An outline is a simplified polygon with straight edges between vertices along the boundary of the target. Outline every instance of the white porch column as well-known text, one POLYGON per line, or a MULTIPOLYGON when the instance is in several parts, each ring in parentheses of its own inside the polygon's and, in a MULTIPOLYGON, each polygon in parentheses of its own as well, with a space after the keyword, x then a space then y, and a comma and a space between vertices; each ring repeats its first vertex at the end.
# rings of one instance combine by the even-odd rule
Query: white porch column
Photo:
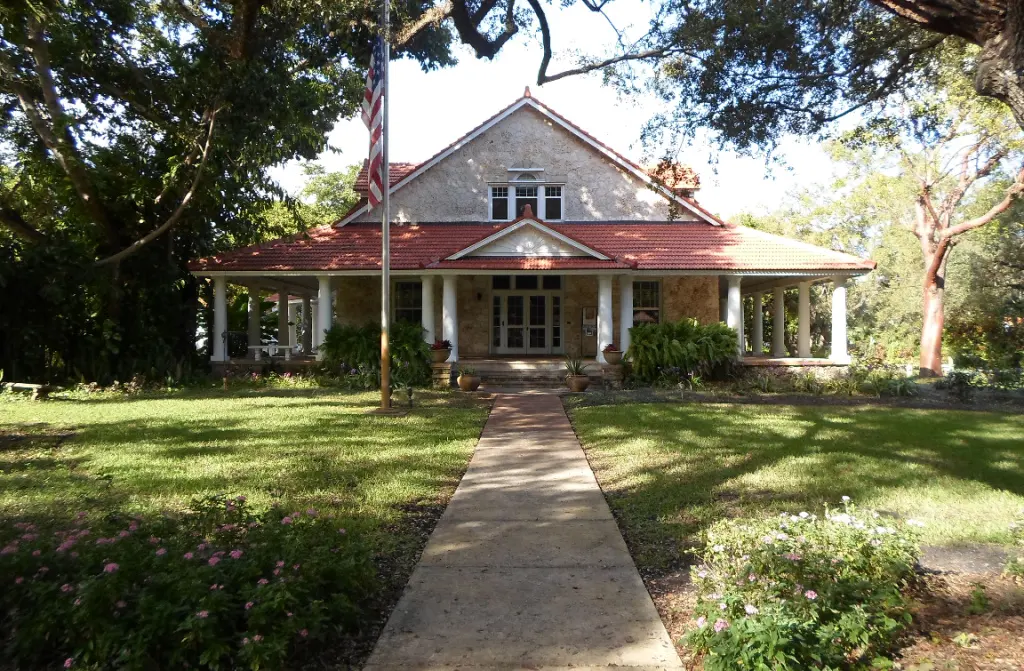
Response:
POLYGON ((302 298, 302 351, 304 355, 308 356, 312 349, 312 340, 313 330, 311 297, 306 293, 302 298))
POLYGON ((631 342, 630 330, 633 326, 633 277, 629 275, 623 275, 619 277, 620 289, 620 340, 619 347, 624 352, 628 350, 631 342))
POLYGON ((214 316, 212 333, 208 334, 211 340, 211 361, 227 361, 227 351, 225 334, 227 330, 226 277, 215 277, 213 281, 214 316))
POLYGON ((738 356, 743 356, 744 352, 744 342, 743 307, 741 291, 741 276, 729 276, 728 281, 727 306, 726 325, 736 331, 738 337, 737 344, 737 352, 738 356))
POLYGON ((614 342, 614 337, 612 309, 612 276, 603 275, 598 277, 598 308, 597 331, 597 360, 601 365, 606 363, 603 351, 604 347, 614 342))
POLYGON ((457 307, 457 275, 444 275, 443 280, 442 325, 442 338, 451 342, 451 354, 448 361, 453 363, 458 361, 458 330, 457 307))
POLYGON ((762 356, 764 347, 764 336, 763 329, 764 323, 763 292, 754 292, 752 297, 753 299, 753 319, 751 340, 750 344, 751 354, 755 356, 762 356))
POLYGON ((288 344, 294 346, 298 344, 297 338, 298 322, 298 306, 292 304, 289 300, 287 313, 289 325, 287 330, 288 332, 288 344))
POLYGON ((331 278, 328 276, 319 276, 318 281, 317 318, 316 330, 314 336, 314 344, 317 348, 324 343, 324 333, 329 330, 333 322, 333 318, 331 297, 331 278))
MULTIPOLYGON (((261 297, 259 288, 251 285, 248 289, 248 315, 247 344, 251 347, 259 346, 261 342, 261 297)), ((253 355, 256 353, 250 350, 249 354, 253 355)))
POLYGON ((421 277, 421 305, 422 309, 421 324, 423 331, 424 340, 428 343, 432 344, 435 340, 435 312, 433 298, 434 300, 434 278, 430 275, 425 275, 421 277))
POLYGON ((836 363, 846 364, 850 362, 847 346, 847 304, 846 300, 847 290, 846 277, 837 277, 833 278, 834 285, 832 297, 832 327, 831 360, 836 363))
POLYGON ((773 339, 772 356, 780 358, 785 357, 787 353, 785 345, 785 289, 782 285, 774 287, 773 303, 774 313, 773 330, 772 328, 773 339))
POLYGON ((811 357, 810 342, 810 282, 799 282, 799 289, 798 312, 798 357, 807 358, 811 357))
POLYGON ((282 286, 279 290, 277 306, 278 314, 278 345, 285 346, 292 344, 289 338, 289 328, 288 324, 289 318, 289 296, 286 288, 282 286))

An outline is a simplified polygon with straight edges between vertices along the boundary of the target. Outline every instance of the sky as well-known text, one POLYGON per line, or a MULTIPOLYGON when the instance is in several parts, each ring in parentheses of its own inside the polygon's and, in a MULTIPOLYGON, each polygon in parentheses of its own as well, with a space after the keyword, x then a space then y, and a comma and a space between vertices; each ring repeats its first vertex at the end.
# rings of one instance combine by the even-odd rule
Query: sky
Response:
MULTIPOLYGON (((596 74, 570 77, 537 87, 536 76, 542 52, 538 41, 521 34, 512 39, 492 61, 476 59, 471 50, 460 45, 455 49, 459 64, 425 74, 413 60, 397 60, 390 63, 389 150, 391 161, 420 162, 430 157, 522 95, 528 85, 533 96, 619 152, 641 164, 654 163, 663 151, 660 147, 645 148, 639 139, 645 122, 661 109, 657 100, 645 95, 623 99, 596 74)), ((830 160, 816 143, 806 138, 785 138, 774 153, 784 164, 769 164, 764 157, 742 156, 730 151, 720 151, 705 142, 698 142, 680 151, 680 160, 696 169, 703 183, 696 199, 717 215, 728 218, 742 212, 768 212, 780 206, 787 192, 831 174, 830 160)), ((573 66, 576 53, 605 56, 614 42, 615 34, 603 17, 597 16, 578 5, 549 14, 556 56, 548 72, 557 72, 559 64, 573 66), (579 41, 566 45, 566 37, 576 37, 579 41)), ((340 119, 328 138, 331 149, 316 159, 331 171, 364 161, 368 148, 368 134, 360 119, 340 119)), ((645 11, 650 5, 639 0, 617 0, 609 5, 611 18, 626 36, 634 35, 645 26, 645 11)), ((274 177, 294 196, 304 185, 301 165, 294 161, 274 169, 274 177)))

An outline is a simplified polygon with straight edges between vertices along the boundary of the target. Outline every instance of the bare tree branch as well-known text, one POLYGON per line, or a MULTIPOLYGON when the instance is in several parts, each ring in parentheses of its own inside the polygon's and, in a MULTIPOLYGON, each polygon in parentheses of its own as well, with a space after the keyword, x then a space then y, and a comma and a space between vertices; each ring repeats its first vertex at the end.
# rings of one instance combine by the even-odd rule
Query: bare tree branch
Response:
POLYGON ((942 232, 942 239, 948 239, 984 225, 990 222, 1009 208, 1024 192, 1024 167, 1016 176, 1014 183, 1007 190, 1003 199, 991 207, 987 212, 976 218, 949 228, 942 232))
POLYGON ((166 221, 148 234, 117 253, 95 262, 99 266, 116 263, 135 253, 177 224, 199 186, 209 154, 213 136, 216 117, 218 110, 210 112, 206 139, 202 151, 201 159, 190 187, 174 211, 166 221))

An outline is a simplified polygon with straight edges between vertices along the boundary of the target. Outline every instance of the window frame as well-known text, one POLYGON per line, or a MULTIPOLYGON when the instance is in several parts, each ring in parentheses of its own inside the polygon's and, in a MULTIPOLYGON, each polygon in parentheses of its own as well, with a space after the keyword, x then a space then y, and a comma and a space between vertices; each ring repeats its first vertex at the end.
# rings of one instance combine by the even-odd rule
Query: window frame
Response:
POLYGON ((523 197, 527 200, 536 200, 534 211, 535 218, 545 221, 561 222, 565 220, 565 182, 545 182, 542 175, 534 180, 521 180, 517 178, 502 182, 488 182, 487 199, 487 221, 492 222, 512 221, 519 218, 516 188, 536 188, 537 192, 535 197, 523 197), (547 188, 556 188, 560 189, 559 199, 561 212, 559 217, 549 219, 547 212, 547 188), (506 196, 496 196, 506 198, 506 208, 507 216, 503 219, 494 218, 494 203, 495 197, 494 190, 504 188, 506 196))
POLYGON ((512 212, 512 200, 509 193, 510 187, 508 184, 490 184, 488 190, 488 221, 510 221, 509 216, 512 212), (494 202, 495 198, 504 198, 506 210, 506 218, 502 219, 498 219, 494 217, 494 202), (505 189, 505 196, 495 196, 494 189, 505 189))
POLYGON ((657 321, 653 323, 661 323, 663 297, 662 287, 664 282, 658 277, 657 279, 633 279, 633 309, 634 320, 637 312, 642 311, 656 311, 657 321), (638 290, 638 285, 649 284, 656 286, 657 296, 657 305, 642 305, 638 304, 638 298, 642 292, 638 290))
POLYGON ((422 280, 402 279, 397 279, 392 282, 392 294, 391 317, 395 322, 402 321, 409 323, 422 324, 423 307, 422 294, 423 287, 422 280), (416 296, 416 307, 404 307, 399 305, 399 297, 403 295, 399 290, 399 285, 403 284, 412 285, 416 285, 417 289, 412 295, 416 296), (399 318, 399 311, 414 311, 419 314, 419 318, 415 321, 403 320, 399 318))
POLYGON ((543 215, 541 218, 546 221, 562 221, 564 218, 564 185, 560 184, 544 184, 543 187, 544 194, 543 199, 543 215), (556 199, 559 201, 559 217, 555 218, 549 217, 547 212, 549 199, 553 200, 556 199), (558 197, 548 195, 548 189, 558 189, 558 197))

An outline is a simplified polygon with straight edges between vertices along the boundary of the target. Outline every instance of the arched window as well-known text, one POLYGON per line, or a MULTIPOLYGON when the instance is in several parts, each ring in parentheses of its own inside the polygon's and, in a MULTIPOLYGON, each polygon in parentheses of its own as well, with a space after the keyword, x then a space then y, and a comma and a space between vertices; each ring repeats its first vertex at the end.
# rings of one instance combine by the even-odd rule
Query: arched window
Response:
POLYGON ((539 179, 532 173, 523 173, 517 177, 517 181, 530 182, 535 182, 539 179))

